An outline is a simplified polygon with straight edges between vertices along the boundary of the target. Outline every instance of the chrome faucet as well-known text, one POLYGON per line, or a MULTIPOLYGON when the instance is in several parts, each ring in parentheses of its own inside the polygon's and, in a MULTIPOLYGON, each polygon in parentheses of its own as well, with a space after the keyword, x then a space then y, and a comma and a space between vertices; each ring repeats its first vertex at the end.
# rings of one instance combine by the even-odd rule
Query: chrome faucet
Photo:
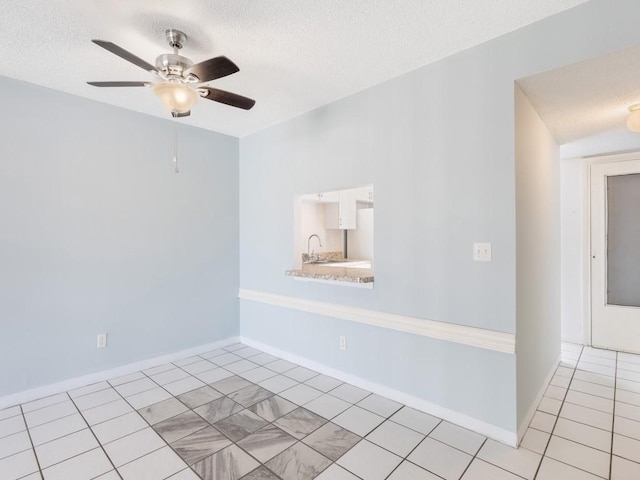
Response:
POLYGON ((308 249, 307 251, 308 261, 312 261, 313 260, 314 253, 312 250, 310 253, 310 242, 313 237, 317 238, 319 243, 319 247, 323 246, 320 238, 317 234, 313 234, 308 237, 308 249))

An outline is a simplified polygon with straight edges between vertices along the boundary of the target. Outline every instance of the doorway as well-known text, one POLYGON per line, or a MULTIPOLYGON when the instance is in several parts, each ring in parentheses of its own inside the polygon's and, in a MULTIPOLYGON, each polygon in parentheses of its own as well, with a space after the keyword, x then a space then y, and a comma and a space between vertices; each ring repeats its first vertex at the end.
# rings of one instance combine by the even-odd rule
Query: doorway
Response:
POLYGON ((640 353, 640 154, 637 159, 619 162, 595 164, 591 166, 591 329, 591 341, 593 346, 603 348, 640 353))

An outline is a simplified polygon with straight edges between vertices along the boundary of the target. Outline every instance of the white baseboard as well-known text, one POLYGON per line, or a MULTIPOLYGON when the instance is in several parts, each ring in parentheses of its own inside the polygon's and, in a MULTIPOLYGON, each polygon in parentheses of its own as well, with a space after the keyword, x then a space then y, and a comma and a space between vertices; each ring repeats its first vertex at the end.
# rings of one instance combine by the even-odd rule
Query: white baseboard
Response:
POLYGON ((111 369, 93 373, 32 389, 0 397, 0 409, 24 403, 41 398, 68 391, 85 386, 126 375, 191 356, 220 348, 238 342, 239 337, 231 337, 223 340, 194 347, 169 354, 132 363, 111 369))
POLYGON ((519 446, 533 417, 542 398, 560 363, 560 356, 554 363, 547 375, 540 390, 532 403, 526 416, 519 426, 517 438, 517 445, 519 446))
POLYGON ((481 434, 510 446, 516 446, 517 442, 516 432, 512 432, 464 414, 432 403, 386 386, 373 382, 364 379, 324 365, 315 361, 304 358, 253 340, 245 337, 240 337, 240 342, 281 358, 364 389, 450 422, 481 434))

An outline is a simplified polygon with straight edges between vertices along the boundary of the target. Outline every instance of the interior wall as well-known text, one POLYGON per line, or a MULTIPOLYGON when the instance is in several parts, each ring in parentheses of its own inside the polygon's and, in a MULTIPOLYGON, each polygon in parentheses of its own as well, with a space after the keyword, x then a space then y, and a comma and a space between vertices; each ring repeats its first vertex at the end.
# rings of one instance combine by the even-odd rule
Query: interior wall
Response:
POLYGON ((516 214, 516 290, 517 308, 516 313, 517 411, 519 429, 526 428, 532 411, 538 405, 540 389, 544 387, 560 356, 560 193, 559 148, 552 135, 521 89, 516 84, 515 90, 516 214))
POLYGON ((0 118, 0 129, 4 138, 0 166, 0 311, 2 330, 0 337, 0 396, 5 395, 238 335, 238 139, 184 126, 178 126, 180 174, 173 173, 173 121, 167 121, 5 78, 0 78, 0 96, 5 113, 0 118), (96 350, 96 334, 108 332, 108 348, 96 350))
MULTIPOLYGON (((640 14, 640 3, 630 0, 615 2, 590 2, 351 96, 241 140, 240 197, 241 288, 351 306, 516 334, 516 209, 514 143, 514 80, 637 44, 640 36, 635 20, 640 14), (282 273, 291 267, 292 237, 292 202, 295 194, 373 183, 376 188, 375 257, 375 289, 363 290, 293 280, 282 273), (492 242, 493 262, 473 263, 472 243, 478 241, 492 242)), ((317 315, 304 318, 309 333, 287 331, 288 325, 304 315, 242 299, 240 304, 241 334, 286 351, 297 352, 319 361, 331 359, 335 367, 366 379, 377 377, 378 362, 365 362, 372 345, 385 345, 376 355, 399 371, 422 365, 422 375, 394 383, 396 388, 442 405, 453 405, 459 411, 515 433, 517 427, 515 369, 515 357, 505 354, 490 365, 481 349, 464 349, 457 361, 481 366, 465 374, 421 349, 407 350, 403 341, 383 329, 361 327, 348 342, 357 347, 358 360, 337 355, 337 337, 352 325, 317 315), (498 380, 491 372, 498 362, 500 372, 514 371, 498 380), (448 379, 437 386, 426 383, 433 375, 448 379), (479 408, 475 399, 481 397, 494 406, 479 408)), ((540 391, 542 380, 537 373, 521 397, 525 404, 530 391, 540 391)), ((440 352, 454 347, 447 343, 440 352)), ((538 353, 545 360, 550 352, 538 353)))
POLYGON ((585 258, 589 257, 585 242, 589 235, 588 220, 584 216, 589 214, 585 202, 589 195, 588 160, 580 158, 573 158, 560 160, 561 196, 561 335, 562 341, 580 344, 590 344, 587 319, 589 312, 584 302, 589 298, 588 284, 585 280, 588 274, 588 264, 585 265, 585 258))

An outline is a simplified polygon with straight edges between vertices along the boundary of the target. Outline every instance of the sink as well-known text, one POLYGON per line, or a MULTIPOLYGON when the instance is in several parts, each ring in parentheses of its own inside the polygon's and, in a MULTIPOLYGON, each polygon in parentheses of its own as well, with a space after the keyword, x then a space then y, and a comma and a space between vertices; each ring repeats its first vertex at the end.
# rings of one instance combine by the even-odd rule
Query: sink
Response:
POLYGON ((325 260, 312 260, 303 262, 303 264, 324 264, 329 263, 329 260, 323 259, 325 260))

